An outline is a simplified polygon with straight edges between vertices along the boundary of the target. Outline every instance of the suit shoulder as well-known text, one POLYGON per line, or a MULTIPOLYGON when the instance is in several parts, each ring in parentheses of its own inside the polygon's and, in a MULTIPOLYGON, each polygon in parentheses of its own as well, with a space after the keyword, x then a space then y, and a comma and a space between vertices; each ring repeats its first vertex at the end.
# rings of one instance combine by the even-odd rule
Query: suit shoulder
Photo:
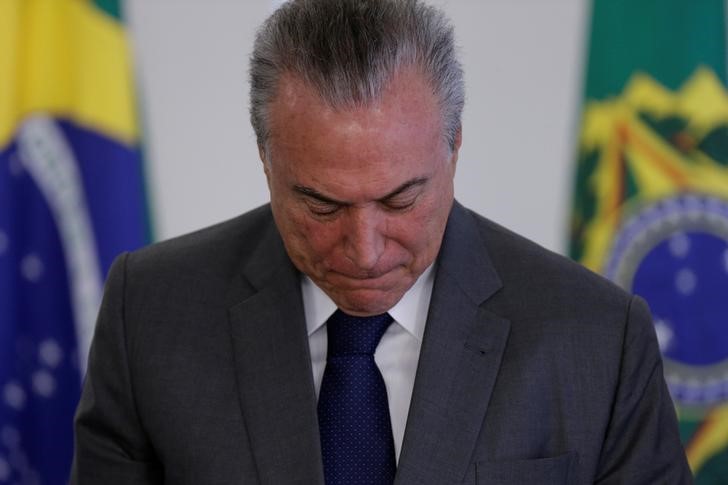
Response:
POLYGON ((535 301, 554 309, 563 308, 571 308, 576 305, 585 309, 590 308, 594 311, 609 308, 624 310, 629 304, 631 295, 612 282, 570 259, 545 248, 534 242, 472 211, 469 211, 475 220, 482 236, 489 255, 502 280, 504 293, 518 292, 522 295, 529 295, 529 300, 535 301))
POLYGON ((263 238, 276 231, 269 205, 267 204, 251 211, 226 221, 183 235, 147 246, 132 253, 129 257, 129 266, 145 272, 160 273, 173 272, 178 273, 216 274, 227 273, 239 267, 242 259, 254 252, 263 238))

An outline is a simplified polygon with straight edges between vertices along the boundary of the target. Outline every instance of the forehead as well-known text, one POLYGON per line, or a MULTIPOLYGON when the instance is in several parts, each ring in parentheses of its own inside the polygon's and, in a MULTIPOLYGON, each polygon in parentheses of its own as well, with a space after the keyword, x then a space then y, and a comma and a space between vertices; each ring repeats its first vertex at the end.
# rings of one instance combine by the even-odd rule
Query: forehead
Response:
MULTIPOLYGON (((367 157, 370 163, 382 157, 389 158, 392 163, 401 157, 412 156, 420 157, 425 153, 439 147, 444 140, 444 134, 439 104, 429 85, 420 74, 410 69, 399 73, 387 84, 379 98, 365 105, 341 107, 335 107, 321 98, 318 93, 304 82, 290 74, 282 76, 278 86, 277 95, 269 107, 270 148, 275 158, 288 152, 294 152, 298 156, 309 154, 339 156, 350 155, 347 159, 367 157)), ((330 165, 344 160, 326 160, 330 165)))

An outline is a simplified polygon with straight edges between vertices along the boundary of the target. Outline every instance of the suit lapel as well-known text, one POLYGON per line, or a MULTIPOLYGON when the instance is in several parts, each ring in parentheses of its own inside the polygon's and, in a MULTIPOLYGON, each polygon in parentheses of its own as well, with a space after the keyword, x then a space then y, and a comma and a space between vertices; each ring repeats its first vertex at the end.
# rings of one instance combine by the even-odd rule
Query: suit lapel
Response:
POLYGON ((229 310, 233 348, 240 402, 261 483, 284 483, 323 484, 316 402, 298 274, 286 255, 281 240, 272 226, 243 272, 247 281, 241 280, 231 296, 235 302, 229 310))
MULTIPOLYGON (((480 306, 501 287, 500 280, 484 249, 484 243, 472 216, 456 202, 451 213, 438 261, 438 267, 396 479, 396 484, 461 482, 468 468, 496 378, 509 332, 509 322, 480 306)), ((323 484, 316 402, 298 274, 288 258, 276 229, 272 226, 229 293, 229 314, 240 402, 261 483, 323 484)))
POLYGON ((471 461, 475 445, 497 375, 510 328, 508 321, 483 309, 481 305, 501 287, 501 282, 484 249, 485 245, 472 216, 456 202, 451 213, 438 260, 438 268, 425 332, 396 480, 396 484, 415 483, 461 483, 471 461))

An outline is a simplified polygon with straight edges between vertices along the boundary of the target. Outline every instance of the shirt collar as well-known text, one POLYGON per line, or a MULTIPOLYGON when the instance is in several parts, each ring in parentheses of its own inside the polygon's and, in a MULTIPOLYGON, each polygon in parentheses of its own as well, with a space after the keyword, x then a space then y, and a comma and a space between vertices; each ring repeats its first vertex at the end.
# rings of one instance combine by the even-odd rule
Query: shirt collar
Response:
MULTIPOLYGON (((435 272, 433 263, 423 272, 415 283, 403 296, 397 304, 388 311, 394 320, 418 340, 422 341, 434 280, 435 272)), ((337 308, 333 300, 308 277, 304 273, 301 280, 301 287, 308 335, 311 335, 323 325, 337 308)))

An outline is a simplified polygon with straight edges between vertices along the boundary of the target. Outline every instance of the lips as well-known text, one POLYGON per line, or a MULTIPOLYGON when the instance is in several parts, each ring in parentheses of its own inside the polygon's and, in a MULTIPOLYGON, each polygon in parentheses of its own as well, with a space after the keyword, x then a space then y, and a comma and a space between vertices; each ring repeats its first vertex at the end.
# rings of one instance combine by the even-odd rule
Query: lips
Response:
POLYGON ((374 280, 379 279, 400 269, 407 268, 408 264, 407 260, 403 258, 399 260, 391 257, 382 257, 376 266, 377 267, 365 269, 358 267, 348 260, 342 258, 335 262, 327 261, 322 261, 321 269, 326 273, 336 275, 347 279, 356 280, 374 280))
POLYGON ((325 272, 345 278, 355 280, 377 280, 407 266, 404 264, 395 264, 372 269, 365 270, 354 268, 327 268, 325 272))
POLYGON ((339 272, 341 271, 332 270, 331 272, 340 276, 351 279, 358 280, 375 280, 389 273, 394 270, 382 271, 376 271, 378 272, 370 271, 362 272, 354 274, 355 273, 339 272))
POLYGON ((326 276, 325 279, 331 282, 336 282, 337 286, 348 289, 380 289, 392 286, 401 279, 400 275, 395 274, 399 266, 388 271, 366 272, 361 272, 357 274, 346 273, 333 270, 330 270, 326 276))

